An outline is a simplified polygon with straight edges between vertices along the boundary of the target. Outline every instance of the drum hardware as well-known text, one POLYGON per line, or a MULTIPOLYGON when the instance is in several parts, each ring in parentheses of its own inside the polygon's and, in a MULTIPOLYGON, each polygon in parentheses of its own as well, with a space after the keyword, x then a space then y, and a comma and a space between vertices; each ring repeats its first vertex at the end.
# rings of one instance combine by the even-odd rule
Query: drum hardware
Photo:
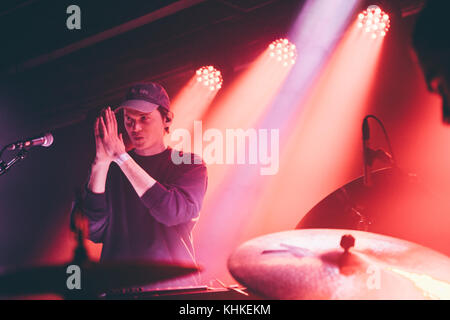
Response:
POLYGON ((450 258, 437 252, 414 243, 387 236, 362 231, 331 229, 306 229, 281 232, 262 236, 245 242, 228 259, 228 269, 235 279, 253 293, 269 299, 398 299, 450 299, 450 258))

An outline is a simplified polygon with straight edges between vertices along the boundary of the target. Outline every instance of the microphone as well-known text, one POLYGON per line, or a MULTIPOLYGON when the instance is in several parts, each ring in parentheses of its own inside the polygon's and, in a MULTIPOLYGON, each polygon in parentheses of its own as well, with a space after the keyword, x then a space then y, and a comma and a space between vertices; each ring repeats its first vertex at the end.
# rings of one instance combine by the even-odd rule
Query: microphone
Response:
POLYGON ((17 150, 26 149, 37 146, 47 147, 51 146, 54 140, 53 135, 50 133, 46 133, 45 135, 33 138, 27 139, 29 140, 20 141, 13 143, 7 146, 6 150, 17 150))

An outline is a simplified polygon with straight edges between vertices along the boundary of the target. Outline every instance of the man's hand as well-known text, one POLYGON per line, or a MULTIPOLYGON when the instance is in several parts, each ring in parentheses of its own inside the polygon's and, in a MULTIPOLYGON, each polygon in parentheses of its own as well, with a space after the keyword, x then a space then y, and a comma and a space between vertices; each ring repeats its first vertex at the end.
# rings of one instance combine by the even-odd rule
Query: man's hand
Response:
POLYGON ((109 106, 102 113, 96 120, 94 128, 96 147, 96 154, 95 163, 109 164, 122 153, 126 152, 125 146, 123 140, 122 134, 118 134, 118 130, 117 121, 114 113, 109 106))

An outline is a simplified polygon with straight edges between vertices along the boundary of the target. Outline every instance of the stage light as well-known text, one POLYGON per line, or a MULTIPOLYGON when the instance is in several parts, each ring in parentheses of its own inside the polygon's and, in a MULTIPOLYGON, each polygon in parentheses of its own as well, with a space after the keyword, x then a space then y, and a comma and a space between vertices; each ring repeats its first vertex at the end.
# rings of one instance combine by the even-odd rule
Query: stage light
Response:
POLYGON ((212 66, 203 66, 196 71, 197 78, 197 82, 198 82, 209 88, 209 90, 213 91, 218 90, 222 87, 223 79, 220 71, 216 69, 212 66))
POLYGON ((283 66, 288 66, 289 64, 293 65, 295 63, 297 56, 297 52, 296 48, 294 44, 290 43, 288 39, 279 39, 272 42, 269 46, 269 56, 275 58, 277 62, 281 62, 283 66))
POLYGON ((384 37, 388 31, 390 27, 390 22, 389 15, 382 11, 377 5, 372 5, 368 7, 368 8, 358 15, 358 28, 364 28, 365 32, 370 34, 373 39, 380 37, 384 37))

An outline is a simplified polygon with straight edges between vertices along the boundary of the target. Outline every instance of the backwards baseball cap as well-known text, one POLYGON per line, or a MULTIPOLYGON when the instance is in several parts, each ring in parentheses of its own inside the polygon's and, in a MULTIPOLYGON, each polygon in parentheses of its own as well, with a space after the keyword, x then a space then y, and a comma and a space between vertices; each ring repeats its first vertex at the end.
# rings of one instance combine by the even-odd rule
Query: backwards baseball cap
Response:
POLYGON ((141 83, 133 85, 128 91, 125 99, 116 110, 124 108, 129 108, 137 110, 145 113, 152 112, 160 106, 170 111, 170 101, 167 93, 163 87, 156 83, 150 82, 148 83, 141 83))

